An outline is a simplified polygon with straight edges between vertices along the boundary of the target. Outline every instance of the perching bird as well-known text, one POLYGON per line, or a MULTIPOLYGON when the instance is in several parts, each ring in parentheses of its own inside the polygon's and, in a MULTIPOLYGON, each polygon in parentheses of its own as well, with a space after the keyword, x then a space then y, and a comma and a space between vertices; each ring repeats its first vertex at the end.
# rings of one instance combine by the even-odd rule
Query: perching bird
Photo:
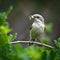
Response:
MULTIPOLYGON (((41 36, 44 32, 45 25, 44 22, 44 17, 43 19, 42 15, 38 14, 35 14, 30 16, 30 20, 33 21, 30 32, 30 41, 33 41, 31 40, 35 41, 36 39, 40 40, 41 36)), ((31 45, 31 44, 30 43, 30 45, 31 45)))

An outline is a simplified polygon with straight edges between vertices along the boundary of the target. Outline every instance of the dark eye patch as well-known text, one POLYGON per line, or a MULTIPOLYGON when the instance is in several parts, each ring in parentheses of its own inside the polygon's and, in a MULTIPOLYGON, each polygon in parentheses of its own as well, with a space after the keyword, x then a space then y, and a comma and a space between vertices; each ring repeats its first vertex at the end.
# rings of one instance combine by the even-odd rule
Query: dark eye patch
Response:
POLYGON ((41 18, 38 16, 36 16, 36 18, 41 18))
POLYGON ((38 16, 34 16, 34 18, 41 18, 38 16))
POLYGON ((34 18, 37 18, 42 21, 42 19, 38 16, 34 16, 34 18))

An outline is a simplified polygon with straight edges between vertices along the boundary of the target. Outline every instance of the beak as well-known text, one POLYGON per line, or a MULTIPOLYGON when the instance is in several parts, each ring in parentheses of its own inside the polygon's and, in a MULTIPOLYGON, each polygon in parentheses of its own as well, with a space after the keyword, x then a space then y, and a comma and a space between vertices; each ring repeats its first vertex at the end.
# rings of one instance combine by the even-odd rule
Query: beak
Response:
POLYGON ((30 20, 34 18, 31 14, 29 17, 30 20))

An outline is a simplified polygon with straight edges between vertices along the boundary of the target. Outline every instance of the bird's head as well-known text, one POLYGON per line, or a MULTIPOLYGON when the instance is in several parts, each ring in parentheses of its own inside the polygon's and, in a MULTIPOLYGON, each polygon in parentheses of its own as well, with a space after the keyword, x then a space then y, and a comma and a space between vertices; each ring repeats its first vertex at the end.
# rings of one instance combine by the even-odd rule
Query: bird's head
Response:
POLYGON ((34 20, 39 20, 43 23, 44 23, 44 19, 42 15, 38 14, 34 14, 29 17, 31 19, 29 20, 36 21, 34 20))

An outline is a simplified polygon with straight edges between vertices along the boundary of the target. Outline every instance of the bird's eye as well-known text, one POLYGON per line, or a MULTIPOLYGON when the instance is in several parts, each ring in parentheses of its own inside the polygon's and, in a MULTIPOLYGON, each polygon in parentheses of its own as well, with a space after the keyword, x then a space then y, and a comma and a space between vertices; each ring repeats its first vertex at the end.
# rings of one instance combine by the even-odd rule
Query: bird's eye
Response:
POLYGON ((34 18, 39 18, 39 16, 34 16, 34 18))
POLYGON ((36 18, 39 18, 39 16, 36 16, 36 18))

